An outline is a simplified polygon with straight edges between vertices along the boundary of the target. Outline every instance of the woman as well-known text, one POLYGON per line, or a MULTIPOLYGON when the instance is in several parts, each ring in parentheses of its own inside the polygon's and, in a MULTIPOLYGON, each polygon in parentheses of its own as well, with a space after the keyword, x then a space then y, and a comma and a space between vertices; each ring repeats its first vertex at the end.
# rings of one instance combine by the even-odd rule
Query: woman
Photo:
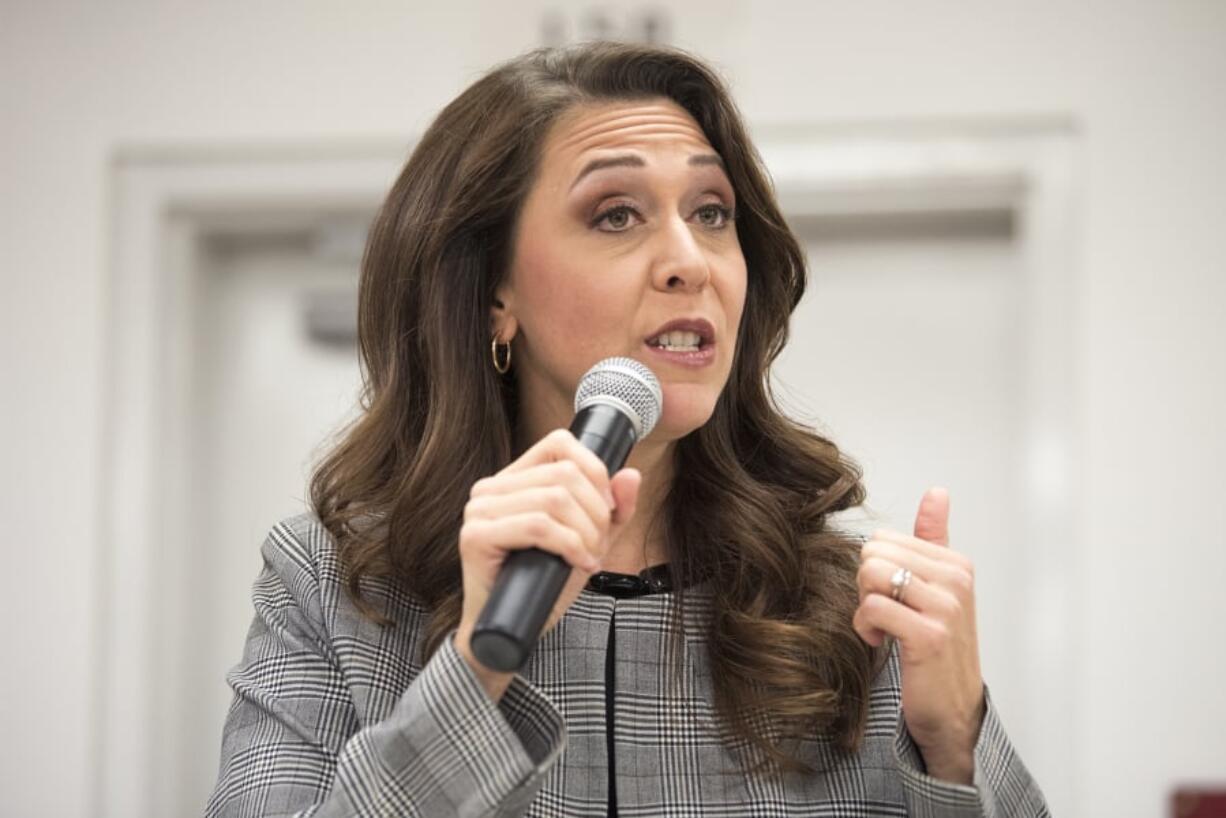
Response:
POLYGON ((493 70, 444 109, 416 148, 372 226, 362 271, 359 326, 365 409, 311 483, 314 513, 283 521, 270 532, 254 594, 256 616, 241 664, 227 677, 237 693, 226 723, 220 773, 208 815, 611 815, 615 814, 1046 815, 1042 795, 1009 744, 979 675, 971 564, 946 546, 948 499, 940 489, 925 495, 914 536, 881 530, 867 544, 830 526, 828 516, 864 501, 859 469, 833 444, 783 417, 769 398, 766 376, 806 284, 802 251, 784 221, 733 103, 711 70, 684 53, 630 45, 598 44, 529 54, 493 70), (573 572, 527 665, 517 674, 494 673, 471 655, 469 635, 507 552, 532 545, 563 556, 573 572), (614 354, 638 358, 660 377, 664 399, 660 422, 614 476, 567 431, 576 383, 592 363, 614 354))

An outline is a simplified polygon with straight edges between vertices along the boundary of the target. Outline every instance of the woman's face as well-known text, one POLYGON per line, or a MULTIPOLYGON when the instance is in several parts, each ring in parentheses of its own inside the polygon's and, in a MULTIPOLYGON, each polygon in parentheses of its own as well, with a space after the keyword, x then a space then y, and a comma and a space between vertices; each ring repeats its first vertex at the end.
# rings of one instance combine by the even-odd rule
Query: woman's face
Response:
POLYGON ((493 310, 495 332, 503 342, 512 340, 513 366, 521 397, 521 414, 533 439, 571 421, 575 389, 581 376, 596 362, 610 356, 629 356, 646 364, 661 380, 665 408, 651 440, 678 439, 708 421, 731 370, 746 290, 746 267, 732 218, 736 197, 720 160, 692 116, 669 99, 584 105, 570 110, 553 125, 543 146, 537 177, 525 201, 517 224, 512 265, 496 295, 503 306, 493 310), (692 320, 701 338, 694 352, 694 336, 681 332, 662 339, 672 350, 660 349, 660 329, 677 320, 692 320))

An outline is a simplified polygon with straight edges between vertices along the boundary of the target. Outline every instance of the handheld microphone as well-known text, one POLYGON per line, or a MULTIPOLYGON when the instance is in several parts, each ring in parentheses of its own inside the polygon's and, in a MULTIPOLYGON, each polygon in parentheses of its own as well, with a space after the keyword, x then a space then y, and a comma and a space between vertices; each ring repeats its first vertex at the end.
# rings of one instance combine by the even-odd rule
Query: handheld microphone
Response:
MULTIPOLYGON (((573 569, 562 557, 536 548, 514 550, 506 559, 470 636, 470 647, 475 658, 488 668, 504 673, 520 669, 537 642, 544 625, 573 569)), ((581 379, 575 395, 575 416, 569 428, 579 442, 598 456, 606 466, 610 475, 622 467, 633 445, 651 432, 662 412, 662 393, 657 379, 648 367, 629 357, 611 357, 598 362, 581 379)))

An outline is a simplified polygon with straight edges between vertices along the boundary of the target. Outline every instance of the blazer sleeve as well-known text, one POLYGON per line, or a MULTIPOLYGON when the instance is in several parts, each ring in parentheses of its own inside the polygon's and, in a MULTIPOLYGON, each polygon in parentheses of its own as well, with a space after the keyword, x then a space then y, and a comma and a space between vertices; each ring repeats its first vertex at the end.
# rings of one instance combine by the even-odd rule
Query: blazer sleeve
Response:
POLYGON ((900 710, 895 745, 909 817, 923 818, 1050 818, 1050 813, 1040 789, 1012 747, 985 684, 985 714, 974 751, 974 767, 972 785, 962 785, 928 776, 921 752, 908 731, 900 710))
POLYGON ((313 559, 287 529, 277 526, 262 547, 265 563, 252 591, 256 614, 239 664, 226 677, 235 695, 224 726, 218 781, 206 807, 206 817, 285 816, 328 818, 343 816, 512 816, 524 812, 565 745, 566 733, 561 715, 542 693, 517 675, 498 704, 493 703, 448 636, 383 720, 358 730, 358 715, 326 633, 313 559))

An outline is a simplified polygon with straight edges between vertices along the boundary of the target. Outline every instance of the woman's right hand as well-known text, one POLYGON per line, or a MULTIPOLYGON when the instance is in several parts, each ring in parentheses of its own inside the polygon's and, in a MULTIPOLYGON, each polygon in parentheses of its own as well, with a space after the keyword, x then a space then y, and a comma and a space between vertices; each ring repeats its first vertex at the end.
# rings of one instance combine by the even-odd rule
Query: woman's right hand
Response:
POLYGON ((598 570, 611 541, 633 516, 642 475, 635 469, 623 469, 610 479, 603 463, 565 428, 552 431, 498 473, 473 483, 459 536, 463 589, 462 617, 455 638, 456 649, 472 667, 494 701, 501 697, 514 674, 493 671, 480 664, 470 651, 469 637, 507 556, 513 550, 535 547, 562 557, 573 570, 545 624, 542 633, 553 627, 581 592, 589 577, 598 570))

